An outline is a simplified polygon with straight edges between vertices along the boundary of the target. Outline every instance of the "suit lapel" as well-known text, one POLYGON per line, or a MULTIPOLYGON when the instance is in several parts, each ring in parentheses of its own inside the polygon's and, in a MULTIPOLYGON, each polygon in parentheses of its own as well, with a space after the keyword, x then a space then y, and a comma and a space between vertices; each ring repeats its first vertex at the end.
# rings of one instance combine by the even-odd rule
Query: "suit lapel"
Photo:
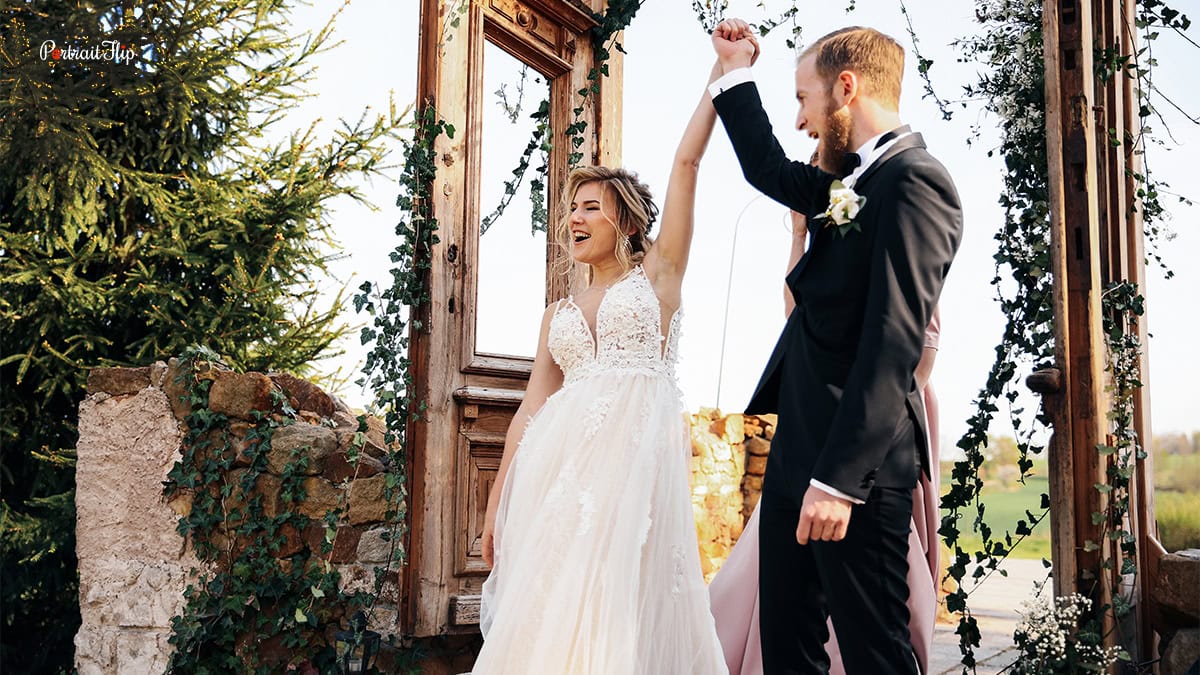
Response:
POLYGON ((921 133, 912 133, 896 141, 893 146, 868 168, 863 173, 857 180, 855 184, 856 191, 861 186, 885 163, 893 157, 906 150, 915 147, 924 149, 926 147, 921 133))
MULTIPOLYGON (((918 133, 912 133, 901 138, 860 176, 855 184, 856 189, 868 179, 885 163, 905 150, 916 147, 922 149, 926 147, 922 136, 918 133)), ((795 266, 786 277, 787 283, 793 287, 811 258, 815 250, 820 246, 818 232, 811 229, 818 214, 809 214, 810 236, 808 249, 795 266)), ((824 223, 816 223, 816 227, 824 227, 824 223)))

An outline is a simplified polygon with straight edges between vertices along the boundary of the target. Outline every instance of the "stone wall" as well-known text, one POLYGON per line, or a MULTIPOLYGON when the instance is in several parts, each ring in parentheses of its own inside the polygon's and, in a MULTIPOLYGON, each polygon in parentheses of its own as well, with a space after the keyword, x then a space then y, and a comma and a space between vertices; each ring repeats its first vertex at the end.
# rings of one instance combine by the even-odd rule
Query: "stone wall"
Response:
POLYGON ((1161 675, 1194 675, 1200 671, 1200 549, 1189 549, 1165 555, 1157 564, 1158 568, 1150 598, 1151 620, 1162 638, 1159 648, 1161 656, 1159 671, 1161 675))
MULTIPOLYGON (((163 492, 170 470, 180 458, 189 409, 176 360, 147 367, 96 369, 89 374, 87 396, 80 406, 76 501, 82 625, 76 637, 76 665, 80 674, 164 672, 170 652, 171 619, 183 610, 183 592, 202 566, 177 530, 178 517, 189 512, 192 499, 182 492, 168 502, 163 492)), ((296 412, 292 423, 276 429, 255 492, 262 495, 267 516, 279 511, 280 474, 295 449, 309 457, 302 513, 317 522, 301 531, 291 530, 276 555, 284 565, 288 557, 305 549, 318 553, 325 531, 318 521, 339 502, 348 508, 337 530, 330 561, 339 569, 345 591, 372 590, 375 568, 384 564, 391 551, 385 520, 384 484, 387 456, 382 421, 369 419, 366 445, 356 471, 346 459, 358 425, 356 413, 314 385, 289 375, 240 374, 214 367, 197 375, 211 380, 209 408, 230 417, 231 450, 240 454, 255 411, 270 409, 272 392, 283 392, 296 412)), ((728 555, 758 499, 774 419, 704 410, 691 416, 693 499, 704 574, 710 580, 728 555)), ((397 569, 388 572, 370 628, 394 637, 398 626, 397 609, 403 590, 397 569)), ((459 672, 474 643, 453 649, 441 644, 441 651, 462 652, 461 658, 432 659, 422 665, 426 672, 459 672)), ((250 462, 238 459, 225 478, 235 486, 250 462)), ((278 645, 264 644, 263 659, 284 655, 278 645)))
POLYGON ((715 409, 702 409, 699 413, 690 415, 692 454, 692 500, 700 548, 701 565, 706 581, 711 581, 729 554, 759 499, 769 443, 774 428, 774 416, 759 417, 739 414, 725 415, 715 409))
MULTIPOLYGON (((82 624, 76 638, 76 665, 80 673, 163 673, 169 656, 170 619, 183 610, 183 591, 201 565, 176 529, 179 516, 189 510, 191 500, 184 492, 168 503, 162 493, 172 467, 180 458, 188 405, 181 399, 185 389, 176 380, 179 365, 174 361, 141 368, 96 369, 89 374, 88 394, 80 407, 76 505, 82 624)), ((346 458, 358 426, 357 417, 344 404, 304 380, 288 375, 241 374, 215 369, 199 375, 212 380, 209 409, 229 415, 233 452, 243 448, 254 410, 270 409, 272 391, 282 391, 297 412, 293 423, 275 430, 267 458, 267 471, 259 476, 254 492, 264 495, 264 509, 270 517, 279 511, 280 472, 298 448, 310 459, 303 484, 307 497, 298 510, 315 521, 301 532, 292 529, 276 556, 281 562, 306 548, 318 554, 325 534, 320 520, 338 503, 348 507, 336 533, 330 561, 338 568, 345 591, 373 589, 375 568, 386 562, 390 554, 384 489, 386 457, 383 422, 370 418, 363 455, 355 469, 346 458)), ((395 635, 401 582, 397 569, 388 572, 369 627, 388 636, 395 635)), ((235 485, 248 463, 239 459, 225 479, 235 485)))
POLYGON ((164 672, 167 662, 170 618, 179 612, 190 571, 199 565, 175 530, 177 514, 163 502, 158 491, 146 486, 160 486, 178 457, 182 433, 163 385, 167 366, 159 364, 149 368, 94 371, 89 379, 89 394, 80 406, 76 510, 82 625, 75 639, 76 666, 80 674, 164 672))

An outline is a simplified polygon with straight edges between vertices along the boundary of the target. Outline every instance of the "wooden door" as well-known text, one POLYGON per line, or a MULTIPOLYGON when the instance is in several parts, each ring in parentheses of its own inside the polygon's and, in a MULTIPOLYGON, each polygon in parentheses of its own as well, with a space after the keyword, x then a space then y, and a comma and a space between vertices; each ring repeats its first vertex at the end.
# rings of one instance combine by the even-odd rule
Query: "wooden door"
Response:
POLYGON ((458 131, 453 138, 438 138, 438 174, 432 190, 439 242, 433 248, 429 281, 431 303, 416 319, 424 328, 412 334, 414 393, 428 405, 420 421, 410 425, 408 438, 410 523, 402 630, 418 637, 478 631, 479 591, 488 571, 479 554, 486 500, 498 467, 507 427, 520 402, 530 373, 543 307, 568 293, 569 280, 553 272, 558 250, 531 227, 524 185, 502 216, 481 233, 481 221, 496 208, 535 122, 527 117, 548 99, 551 141, 545 195, 549 224, 562 215, 558 198, 568 170, 569 139, 563 135, 581 105, 587 132, 581 151, 585 162, 619 165, 621 60, 616 51, 597 95, 580 97, 594 63, 591 33, 593 11, 604 11, 602 0, 422 0, 419 91, 422 104, 431 105, 458 131), (497 123, 498 83, 506 85, 513 125, 497 123), (513 78, 524 84, 519 94, 513 78))

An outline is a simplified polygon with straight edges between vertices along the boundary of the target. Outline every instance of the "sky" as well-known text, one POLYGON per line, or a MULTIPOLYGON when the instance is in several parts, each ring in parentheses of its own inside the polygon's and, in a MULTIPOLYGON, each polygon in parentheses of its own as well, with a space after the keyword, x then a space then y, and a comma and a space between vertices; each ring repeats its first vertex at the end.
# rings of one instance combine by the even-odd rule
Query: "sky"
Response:
MULTIPOLYGON (((718 406, 726 412, 737 412, 749 398, 783 324, 782 285, 790 239, 784 208, 758 195, 745 182, 719 122, 700 169, 695 240, 683 291, 684 314, 678 376, 689 409, 718 406)), ((941 438, 946 449, 962 434, 991 364, 1004 321, 992 287, 994 234, 1000 226, 1001 158, 986 155, 998 146, 997 121, 972 102, 947 122, 923 93, 910 49, 900 112, 954 176, 964 207, 964 237, 941 298, 942 338, 933 376, 942 411, 941 438)), ((661 204, 676 143, 705 85, 713 59, 709 40, 686 0, 648 0, 625 33, 623 166, 638 172, 661 204)), ((339 118, 356 119, 364 107, 385 110, 390 96, 402 106, 414 100, 416 84, 418 4, 411 0, 352 0, 337 19, 335 35, 343 44, 314 60, 319 69, 308 88, 315 94, 286 118, 278 133, 319 120, 326 130, 339 118)), ((1156 433, 1200 430, 1200 408, 1191 392, 1200 380, 1200 362, 1192 352, 1200 321, 1195 298, 1200 288, 1200 228, 1195 227, 1200 208, 1168 201, 1172 236, 1159 250, 1174 279, 1151 267, 1147 284, 1152 422, 1156 433)), ((540 263, 545 239, 530 236, 526 206, 517 201, 485 237, 481 262, 480 345, 491 351, 533 354, 543 302, 540 263)), ((325 285, 329 290, 388 277, 387 242, 394 241, 398 166, 361 186, 375 211, 346 200, 333 205, 334 235, 345 251, 325 285)), ((923 55, 934 60, 933 83, 941 98, 957 101, 979 66, 959 62, 953 41, 978 31, 972 3, 909 2, 909 9, 923 55)), ((796 109, 792 80, 793 56, 780 29, 763 41, 763 54, 753 70, 777 136, 792 158, 808 158, 813 143, 793 128, 796 109)), ((1164 145, 1151 147, 1147 160, 1155 175, 1180 193, 1200 198, 1190 159, 1200 147, 1200 128, 1162 103, 1173 141, 1160 121, 1152 126, 1164 145)), ((858 0, 851 14, 838 1, 800 17, 805 42, 841 26, 855 24, 874 26, 911 48, 898 0, 858 0)), ((514 126, 492 104, 484 125, 484 206, 496 203, 532 127, 523 117, 514 126)), ((1200 114, 1200 99, 1190 67, 1198 51, 1166 33, 1155 44, 1156 82, 1181 108, 1200 114)), ((520 73, 507 55, 489 45, 484 77, 489 92, 504 84, 511 100, 520 73)), ((294 14, 295 31, 316 30, 336 7, 320 2, 294 14)), ((754 0, 731 0, 728 15, 758 18, 785 10, 791 3, 767 1, 765 14, 754 0)), ((345 343, 346 354, 322 366, 356 372, 365 353, 354 336, 345 343)), ((354 405, 364 405, 370 395, 350 383, 339 392, 354 405)), ((532 75, 526 82, 523 116, 530 113, 539 85, 532 75)), ((347 301, 344 316, 349 323, 362 323, 347 301)), ((401 162, 398 142, 391 163, 401 162)))

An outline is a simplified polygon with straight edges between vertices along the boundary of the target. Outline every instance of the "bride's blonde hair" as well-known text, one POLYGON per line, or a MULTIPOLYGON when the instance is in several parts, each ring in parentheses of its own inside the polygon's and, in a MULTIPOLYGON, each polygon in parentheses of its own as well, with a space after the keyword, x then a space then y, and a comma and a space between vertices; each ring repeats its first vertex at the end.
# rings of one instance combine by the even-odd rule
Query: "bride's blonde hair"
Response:
MULTIPOLYGON (((567 273, 574 268, 575 262, 571 254, 573 243, 570 224, 571 214, 570 205, 582 185, 593 182, 601 184, 603 193, 614 197, 615 214, 605 211, 612 219, 618 235, 614 253, 623 270, 627 271, 643 260, 653 243, 649 235, 650 229, 659 214, 648 186, 639 180, 637 174, 624 169, 599 166, 575 168, 568 176, 562 195, 562 216, 555 225, 554 241, 563 254, 559 259, 559 273, 567 273)), ((608 206, 607 201, 602 201, 602 207, 608 206)))

